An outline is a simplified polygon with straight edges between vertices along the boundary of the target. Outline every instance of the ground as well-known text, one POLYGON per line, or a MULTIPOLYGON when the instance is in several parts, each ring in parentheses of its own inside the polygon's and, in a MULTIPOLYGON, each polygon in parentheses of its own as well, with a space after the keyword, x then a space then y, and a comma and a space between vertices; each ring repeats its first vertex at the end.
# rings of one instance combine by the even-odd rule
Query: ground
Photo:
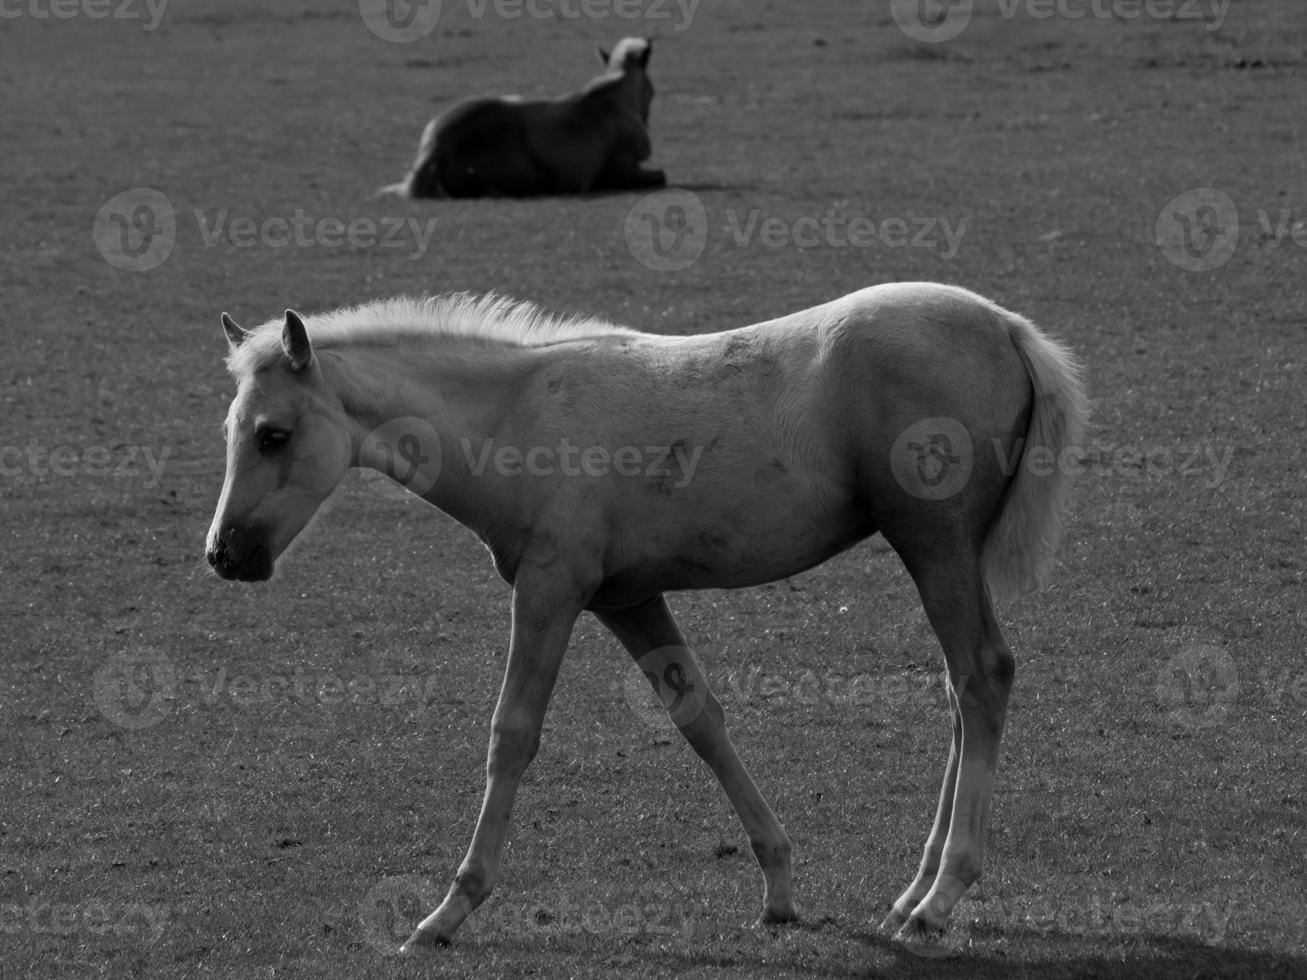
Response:
MULTIPOLYGON (((169 4, 23 1, 0 18, 0 73, 5 93, 3 414, 0 792, 0 975, 10 977, 616 976, 1254 977, 1307 975, 1303 486, 1307 441, 1302 92, 1307 11, 1287 2, 977 2, 923 40, 910 3, 711 3, 684 9, 592 4, 584 18, 518 16, 512 4, 445 2, 433 30, 411 44, 385 40, 372 3, 197 0, 169 4), (893 947, 874 927, 913 873, 932 815, 948 742, 939 652, 898 558, 877 538, 800 577, 749 591, 676 595, 671 602, 722 694, 737 745, 793 836, 803 925, 773 933, 753 928, 762 882, 726 799, 677 735, 659 728, 614 642, 591 620, 578 628, 536 762, 524 784, 498 890, 449 947, 414 963, 390 956, 415 918, 435 905, 464 852, 481 797, 485 740, 507 640, 507 592, 474 536, 427 506, 353 475, 267 585, 228 585, 207 571, 201 549, 225 467, 220 423, 231 395, 218 312, 246 323, 399 293, 493 290, 659 332, 692 333, 768 319, 879 281, 955 281, 1027 314, 1084 359, 1096 416, 1053 586, 999 610, 1018 664, 983 880, 957 911, 944 959, 920 960, 893 947), (685 194, 643 202, 637 193, 536 201, 406 202, 371 195, 403 174, 427 118, 464 94, 565 92, 591 76, 596 47, 633 33, 654 35, 653 160, 685 194)), ((535 14, 583 8, 539 2, 535 14)))

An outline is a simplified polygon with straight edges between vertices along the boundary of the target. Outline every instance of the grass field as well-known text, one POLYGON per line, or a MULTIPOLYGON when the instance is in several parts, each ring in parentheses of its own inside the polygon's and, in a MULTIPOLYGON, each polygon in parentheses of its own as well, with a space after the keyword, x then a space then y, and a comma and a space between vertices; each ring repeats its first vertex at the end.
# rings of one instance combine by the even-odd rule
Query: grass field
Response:
MULTIPOLYGON (((445 1, 434 30, 412 44, 384 41, 353 1, 173 0, 169 3, 24 0, 0 6, 4 282, 0 651, 0 977, 783 976, 1256 978, 1307 975, 1307 620, 1304 609, 1307 346, 1303 98, 1307 8, 1281 0, 1164 3, 980 0, 960 35, 937 44, 910 38, 885 3, 707 1, 694 8, 635 6, 650 16, 509 17, 516 6, 445 1), (508 594, 474 536, 429 507, 352 476, 266 586, 223 584, 203 566, 203 540, 224 472, 220 424, 230 397, 218 311, 246 323, 404 292, 492 290, 665 333, 693 333, 753 322, 899 278, 953 281, 991 296, 1069 342, 1086 360, 1096 418, 1054 586, 1000 610, 1018 664, 983 880, 957 911, 944 960, 900 952, 874 928, 914 871, 933 813, 949 737, 939 651, 905 571, 879 538, 799 577, 756 590, 676 595, 671 602, 721 694, 737 745, 792 835, 803 924, 774 935, 753 929, 762 883, 735 817, 705 767, 628 692, 627 659, 592 619, 577 629, 537 760, 523 785, 498 890, 448 948, 414 963, 388 955, 441 896, 467 845, 481 796, 485 743, 507 642, 508 594), (670 270, 631 230, 652 205, 633 194, 531 201, 405 202, 370 195, 403 174, 426 118, 466 93, 561 93, 594 73, 594 47, 628 34, 654 34, 653 157, 704 224, 670 270)), ((581 10, 541 0, 535 12, 581 10)))

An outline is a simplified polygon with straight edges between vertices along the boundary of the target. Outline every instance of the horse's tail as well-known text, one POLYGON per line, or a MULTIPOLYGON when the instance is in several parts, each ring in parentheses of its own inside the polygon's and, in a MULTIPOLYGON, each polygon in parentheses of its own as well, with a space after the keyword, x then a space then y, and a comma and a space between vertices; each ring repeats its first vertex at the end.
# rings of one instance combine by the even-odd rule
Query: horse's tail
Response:
POLYGON ((1032 401, 1028 427, 1013 477, 1004 497, 1002 509, 988 531, 983 548, 982 563, 987 581, 999 595, 1019 595, 1043 586, 1051 570, 1060 533, 1071 452, 1079 451, 1088 419, 1089 405, 1083 384, 1081 367, 1069 348, 1041 333, 1029 320, 1004 311, 1011 338, 1024 363, 1032 385, 1032 401))
POLYGON ((437 119, 432 119, 423 131, 415 161, 405 177, 399 182, 381 187, 376 191, 374 196, 394 195, 405 198, 436 198, 444 196, 438 174, 438 163, 434 157, 436 140, 437 119))

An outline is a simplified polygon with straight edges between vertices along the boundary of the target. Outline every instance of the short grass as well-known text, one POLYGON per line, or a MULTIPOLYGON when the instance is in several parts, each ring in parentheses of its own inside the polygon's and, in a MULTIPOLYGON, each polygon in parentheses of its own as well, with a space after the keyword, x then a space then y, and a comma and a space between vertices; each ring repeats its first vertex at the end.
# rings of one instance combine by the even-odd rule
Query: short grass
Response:
POLYGON ((1307 11, 1276 0, 1235 0, 1223 21, 1012 15, 985 1, 962 37, 934 47, 907 40, 885 4, 704 2, 691 23, 475 18, 448 1, 436 32, 415 45, 383 44, 363 26, 354 2, 173 1, 157 29, 89 17, 0 19, 5 277, 0 386, 4 547, 1 551, 0 975, 18 977, 564 976, 1243 977, 1307 976, 1303 474, 1307 467, 1307 346, 1302 249, 1288 233, 1304 214, 1302 100, 1307 11), (224 469, 219 425, 231 390, 221 366, 220 309, 246 322, 406 291, 494 290, 659 331, 685 333, 743 324, 896 278, 958 281, 1034 318, 1084 355, 1097 421, 1055 586, 1001 611, 1019 664, 983 882, 958 910, 946 960, 917 960, 892 947, 873 927, 912 873, 933 812, 947 741, 938 649, 897 559, 877 539, 798 578, 747 592, 676 595, 673 604, 724 697, 737 743, 793 835, 804 925, 774 935, 751 928, 762 885, 728 803, 683 743, 645 722, 624 694, 625 658, 592 621, 579 627, 538 758, 523 787, 499 889, 448 949, 412 964, 385 955, 442 893, 467 844, 480 797, 485 739, 507 640, 507 594, 473 536, 439 514, 352 477, 268 586, 224 585, 203 569, 200 548, 224 469), (710 220, 705 254, 686 270, 656 273, 637 262, 622 238, 632 194, 568 200, 403 203, 369 194, 403 173, 425 118, 464 93, 565 91, 591 74, 594 44, 654 32, 654 162, 700 197, 710 220), (966 231, 954 256, 936 247, 739 244, 733 236, 755 208, 759 218, 943 219, 966 231), (436 220, 429 248, 205 244, 218 218, 292 218, 436 220), (146 274, 106 264, 90 237, 97 209, 117 192, 142 185, 166 193, 179 218, 172 257, 146 274), (1229 194, 1241 219, 1234 256, 1208 272, 1177 268, 1155 242, 1157 219, 1177 195, 1208 185, 1229 194), (137 659, 138 692, 98 685, 124 657, 137 659), (155 724, 124 728, 104 704, 133 716, 155 705, 155 724), (170 675, 173 699, 148 701, 170 675))

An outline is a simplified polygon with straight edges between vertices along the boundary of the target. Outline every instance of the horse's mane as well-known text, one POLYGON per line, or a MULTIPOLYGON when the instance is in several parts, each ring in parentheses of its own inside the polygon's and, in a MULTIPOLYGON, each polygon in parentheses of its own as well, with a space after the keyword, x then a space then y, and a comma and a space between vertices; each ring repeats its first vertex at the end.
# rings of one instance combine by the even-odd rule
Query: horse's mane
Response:
POLYGON ((636 67, 643 71, 642 59, 647 59, 652 44, 645 38, 628 37, 619 41, 610 54, 608 61, 601 73, 593 77, 582 89, 580 94, 587 95, 599 90, 605 90, 619 86, 625 79, 628 72, 636 67))
MULTIPOLYGON (((394 346, 404 339, 440 339, 459 338, 506 346, 527 347, 585 338, 629 334, 638 332, 596 318, 550 314, 531 302, 520 302, 494 293, 483 295, 459 294, 385 299, 302 318, 315 350, 352 346, 394 346)), ((227 355, 227 366, 233 375, 244 377, 276 362, 282 355, 281 336, 285 320, 279 317, 251 330, 246 340, 227 355)))

